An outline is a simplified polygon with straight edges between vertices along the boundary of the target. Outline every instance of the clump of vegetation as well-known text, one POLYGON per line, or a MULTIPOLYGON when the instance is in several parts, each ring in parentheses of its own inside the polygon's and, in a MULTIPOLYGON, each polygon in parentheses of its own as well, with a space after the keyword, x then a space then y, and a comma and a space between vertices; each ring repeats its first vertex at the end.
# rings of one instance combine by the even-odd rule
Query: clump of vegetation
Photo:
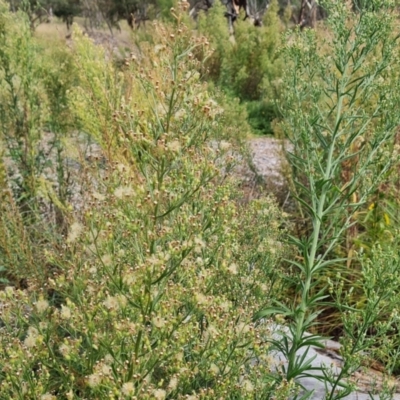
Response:
POLYGON ((2 100, 0 107, 1 136, 0 143, 2 156, 1 163, 1 229, 3 233, 1 239, 0 265, 17 281, 42 273, 43 251, 50 241, 55 245, 65 231, 68 221, 70 193, 69 188, 70 173, 65 159, 64 142, 66 135, 75 125, 67 104, 66 93, 76 78, 71 55, 54 47, 50 50, 41 43, 34 39, 23 14, 10 14, 5 4, 1 2, 0 27, 0 58, 1 62, 0 75, 0 93, 2 100))
MULTIPOLYGON (((168 0, 161 4, 175 5, 163 22, 154 21, 149 29, 134 33, 135 47, 122 63, 76 28, 69 47, 34 37, 28 19, 0 3, 0 146, 0 309, 0 398, 51 400, 57 398, 223 399, 310 398, 301 386, 301 379, 318 370, 319 378, 326 386, 327 398, 339 400, 357 388, 354 375, 369 357, 382 361, 387 374, 399 372, 399 260, 395 210, 399 195, 395 174, 398 169, 399 79, 397 40, 392 27, 396 16, 390 1, 378 0, 379 11, 366 6, 356 12, 346 4, 327 0, 324 5, 330 16, 321 42, 318 30, 290 31, 281 39, 277 1, 272 1, 261 30, 241 21, 236 22, 234 40, 229 34, 222 7, 217 4, 199 19, 196 32, 187 16, 187 2, 173 3, 168 0), (269 133, 278 102, 283 120, 272 125, 294 145, 288 150, 293 196, 299 203, 291 222, 271 198, 246 201, 231 170, 243 157, 244 139, 251 129, 269 133), (310 346, 322 347, 320 333, 334 333, 341 337, 342 368, 337 375, 327 366, 315 367, 307 356, 310 346), (271 361, 278 350, 284 359, 278 366, 271 361), (327 321, 334 321, 338 329, 326 331, 327 321)), ((392 381, 379 394, 390 396, 392 381)))
POLYGON ((393 352, 398 346, 397 314, 391 312, 399 304, 397 251, 388 253, 375 246, 370 249, 369 259, 356 257, 353 239, 357 234, 357 214, 369 205, 370 199, 384 182, 391 168, 398 167, 398 150, 395 145, 395 136, 400 120, 398 109, 398 63, 397 38, 392 34, 395 15, 392 2, 380 2, 381 10, 376 12, 364 11, 355 16, 347 5, 326 1, 330 16, 328 20, 332 35, 325 44, 331 53, 324 54, 314 31, 305 31, 290 39, 285 49, 287 67, 284 77, 285 89, 283 99, 284 130, 293 147, 287 154, 292 167, 293 192, 299 204, 299 214, 311 223, 296 237, 292 237, 291 241, 299 250, 299 259, 291 262, 301 283, 297 286, 298 296, 295 301, 267 309, 259 314, 264 317, 273 313, 280 313, 289 319, 290 333, 284 333, 286 340, 273 342, 287 358, 288 364, 284 371, 287 380, 307 375, 310 368, 309 360, 297 356, 300 348, 312 345, 318 346, 318 336, 305 334, 314 328, 318 332, 318 318, 325 307, 334 305, 340 312, 343 365, 339 376, 331 376, 322 366, 324 381, 332 383, 328 398, 341 398, 354 390, 352 384, 344 385, 344 378, 349 376, 361 366, 361 353, 366 347, 373 348, 374 341, 387 344, 385 351, 393 352), (359 271, 353 264, 358 259, 359 271), (328 301, 332 295, 335 301, 328 301))
POLYGON ((282 69, 282 60, 279 55, 281 24, 278 14, 279 9, 277 0, 272 0, 264 17, 263 27, 256 27, 240 19, 235 24, 235 37, 230 37, 226 27, 227 24, 222 5, 217 4, 210 9, 206 15, 200 16, 199 31, 208 36, 213 51, 206 61, 203 72, 205 78, 214 82, 226 93, 233 98, 237 97, 248 111, 249 115, 248 121, 254 132, 264 134, 272 134, 271 122, 279 116, 275 103, 279 92, 279 81, 282 69), (259 115, 258 110, 264 110, 263 114, 259 115))
MULTIPOLYGON (((280 226, 281 214, 272 200, 264 199, 240 206, 236 186, 225 174, 233 162, 232 152, 240 145, 241 128, 230 122, 231 111, 225 111, 199 75, 200 61, 194 56, 195 50, 209 46, 205 37, 192 37, 191 30, 178 20, 173 27, 159 23, 154 25, 153 39, 157 45, 143 45, 140 57, 133 57, 120 72, 105 53, 77 30, 74 35, 73 66, 77 83, 66 94, 75 125, 96 145, 97 155, 85 161, 78 139, 75 144, 75 160, 85 183, 81 208, 69 213, 64 239, 57 242, 51 238, 52 225, 44 232, 50 237, 40 246, 41 264, 34 262, 37 274, 30 274, 26 287, 7 286, 1 293, 1 360, 0 377, 2 398, 95 398, 99 397, 155 399, 174 398, 266 398, 272 383, 261 373, 267 366, 267 345, 263 338, 269 335, 267 327, 252 322, 253 313, 263 306, 279 287, 281 279, 277 265, 284 251, 280 226), (253 360, 259 357, 265 361, 256 365, 253 360)), ((3 216, 3 223, 16 228, 8 231, 10 241, 28 244, 19 248, 14 244, 15 260, 8 259, 6 269, 12 275, 19 268, 18 261, 36 256, 31 251, 35 236, 20 241, 30 225, 23 218, 23 210, 15 209, 3 216)), ((35 139, 40 145, 46 125, 34 120, 35 139)), ((50 121, 59 121, 64 112, 63 108, 49 107, 50 121)), ((42 95, 53 80, 46 76, 36 76, 42 95)), ((284 384, 275 392, 286 399, 294 385, 284 384)), ((45 218, 38 207, 29 211, 39 220, 45 218)), ((0 248, 2 256, 8 254, 6 244, 0 248)), ((3 190, 10 179, 3 174, 3 190)), ((13 22, 13 17, 3 9, 3 14, 13 22)), ((64 153, 72 157, 73 152, 67 147, 64 153)), ((70 137, 62 142, 72 146, 70 137)))

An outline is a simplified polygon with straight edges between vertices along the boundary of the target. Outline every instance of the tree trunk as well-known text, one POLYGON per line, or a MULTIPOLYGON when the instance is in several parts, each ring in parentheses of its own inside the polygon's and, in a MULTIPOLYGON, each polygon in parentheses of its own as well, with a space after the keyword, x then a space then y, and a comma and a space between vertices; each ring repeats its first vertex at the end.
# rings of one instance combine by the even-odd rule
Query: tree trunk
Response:
POLYGON ((306 27, 314 28, 316 23, 317 5, 315 0, 302 0, 301 5, 299 17, 299 24, 301 29, 305 28, 306 27))

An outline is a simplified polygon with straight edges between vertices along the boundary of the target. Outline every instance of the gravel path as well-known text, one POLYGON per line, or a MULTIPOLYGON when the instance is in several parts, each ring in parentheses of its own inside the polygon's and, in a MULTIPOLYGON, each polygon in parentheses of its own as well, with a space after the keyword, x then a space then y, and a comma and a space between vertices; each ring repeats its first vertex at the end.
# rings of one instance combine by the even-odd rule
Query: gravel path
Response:
POLYGON ((245 193, 245 197, 249 199, 267 195, 273 195, 284 209, 290 209, 291 205, 289 199, 289 190, 286 177, 289 167, 285 159, 283 144, 286 143, 281 140, 269 137, 256 137, 248 140, 249 157, 246 163, 239 163, 235 170, 235 174, 242 183, 242 188, 245 193))
POLYGON ((287 168, 287 163, 285 162, 284 155, 283 141, 278 139, 267 137, 255 138, 249 140, 249 146, 251 151, 253 163, 257 173, 264 179, 280 187, 285 187, 286 185, 284 175, 284 169, 287 168))

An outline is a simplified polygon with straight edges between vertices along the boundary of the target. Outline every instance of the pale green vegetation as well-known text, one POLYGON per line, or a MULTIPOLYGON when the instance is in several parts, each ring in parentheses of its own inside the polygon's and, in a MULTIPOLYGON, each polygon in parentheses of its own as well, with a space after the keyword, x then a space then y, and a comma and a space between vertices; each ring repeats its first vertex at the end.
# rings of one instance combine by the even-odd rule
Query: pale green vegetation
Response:
MULTIPOLYGON (((154 21, 149 28, 133 33, 131 51, 122 62, 75 27, 70 45, 42 32, 33 33, 25 14, 9 12, 7 4, 0 2, 0 399, 289 399, 301 392, 296 380, 313 372, 307 360, 298 356, 298 350, 311 344, 320 346, 321 335, 334 335, 342 341, 343 369, 338 377, 321 367, 321 380, 331 385, 326 398, 338 400, 355 389, 353 374, 367 358, 380 360, 388 377, 399 373, 400 317, 400 266, 397 224, 399 152, 397 130, 400 123, 399 50, 394 27, 398 17, 390 1, 374 1, 358 13, 338 2, 325 2, 330 18, 315 31, 287 31, 283 36, 277 1, 272 1, 261 30, 238 20, 234 42, 229 36, 221 7, 216 6, 195 25, 187 16, 186 4, 178 2, 166 22, 154 21), (258 115, 266 109, 274 116, 262 127, 284 136, 294 145, 287 155, 290 163, 292 193, 299 206, 291 216, 283 212, 275 201, 265 194, 249 200, 231 171, 246 146, 245 139, 258 125, 246 113, 258 115), (271 352, 279 349, 288 362, 276 371, 271 365, 271 352), (279 339, 270 332, 277 321, 290 329, 279 339)), ((392 387, 383 389, 389 399, 392 387)))
MULTIPOLYGON (((399 55, 397 39, 392 34, 394 16, 390 14, 390 6, 382 2, 380 13, 367 12, 354 16, 345 5, 338 3, 326 3, 330 16, 328 22, 333 34, 324 46, 329 46, 330 54, 321 51, 315 31, 307 31, 288 44, 283 51, 289 65, 284 74, 284 120, 282 128, 294 147, 287 155, 293 170, 292 179, 294 195, 299 202, 299 214, 310 222, 310 228, 298 236, 292 236, 288 239, 298 250, 299 260, 289 260, 299 280, 298 295, 295 301, 275 304, 259 313, 258 318, 279 313, 291 319, 289 341, 276 344, 289 360, 285 375, 288 380, 308 373, 307 361, 296 356, 300 348, 318 342, 318 327, 314 330, 315 336, 305 336, 305 331, 311 331, 325 306, 334 304, 342 321, 341 339, 345 345, 343 351, 344 365, 338 377, 323 377, 333 381, 333 387, 328 399, 338 398, 336 391, 342 376, 358 370, 360 353, 374 343, 389 347, 381 353, 396 351, 399 344, 397 307, 400 301, 398 291, 400 271, 397 259, 396 237, 392 237, 390 249, 382 253, 381 246, 385 245, 377 240, 368 250, 368 256, 359 258, 355 251, 367 251, 363 245, 356 246, 353 241, 357 234, 357 216, 367 203, 398 166, 399 149, 395 144, 395 136, 399 123, 399 55), (361 263, 359 270, 355 270, 354 259, 361 263), (352 302, 362 299, 362 306, 352 302), (392 341, 384 343, 389 335, 392 341)), ((344 387, 340 395, 351 393, 352 387, 344 387)), ((393 370, 397 361, 391 360, 389 364, 393 370)))

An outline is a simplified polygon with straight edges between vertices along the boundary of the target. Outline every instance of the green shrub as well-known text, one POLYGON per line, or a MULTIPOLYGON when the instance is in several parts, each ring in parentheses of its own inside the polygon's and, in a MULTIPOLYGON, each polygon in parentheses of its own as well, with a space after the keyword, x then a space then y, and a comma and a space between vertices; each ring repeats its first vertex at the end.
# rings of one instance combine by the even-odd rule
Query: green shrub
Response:
POLYGON ((274 130, 272 125, 272 121, 276 119, 277 115, 277 111, 275 105, 269 102, 263 101, 254 101, 252 102, 248 102, 246 103, 248 115, 248 122, 252 129, 254 133, 265 135, 270 135, 274 134, 274 130))
POLYGON ((372 198, 386 179, 398 156, 394 149, 394 141, 400 118, 398 107, 399 93, 397 36, 393 34, 396 14, 391 1, 379 1, 381 9, 354 14, 347 4, 326 0, 325 5, 329 10, 326 40, 318 41, 315 31, 308 30, 287 36, 286 57, 282 102, 284 120, 282 127, 292 146, 287 152, 292 171, 293 194, 297 201, 301 217, 309 222, 309 226, 296 237, 291 237, 290 242, 299 249, 299 257, 290 262, 296 271, 298 300, 268 308, 259 314, 263 317, 277 313, 288 317, 290 333, 285 334, 286 340, 273 342, 285 355, 289 364, 284 372, 287 380, 306 376, 310 370, 310 361, 297 355, 300 348, 319 344, 318 319, 327 306, 335 308, 342 323, 343 363, 339 376, 330 373, 327 367, 321 366, 321 373, 332 385, 326 398, 339 399, 350 393, 354 386, 346 379, 361 366, 362 351, 374 350, 374 343, 389 343, 392 354, 399 342, 398 331, 391 332, 392 326, 397 328, 397 313, 389 313, 398 301, 398 270, 397 247, 393 254, 372 245, 368 258, 356 257, 352 247, 358 215, 370 204, 372 198), (348 268, 353 258, 361 265, 359 270, 348 268), (312 329, 316 335, 307 336, 306 332, 312 329))
POLYGON ((207 48, 207 56, 204 54, 200 54, 199 58, 205 60, 203 72, 205 78, 219 84, 223 66, 228 56, 232 50, 233 43, 230 39, 227 21, 224 15, 226 9, 220 2, 216 2, 213 7, 208 10, 207 14, 200 13, 198 19, 198 29, 199 33, 206 36, 210 43, 211 52, 207 48))
POLYGON ((256 132, 271 133, 270 123, 279 116, 274 105, 279 93, 280 78, 282 69, 282 62, 279 54, 281 25, 278 15, 278 2, 272 1, 264 18, 264 26, 260 28, 252 25, 247 21, 243 21, 239 18, 235 23, 235 36, 230 38, 223 6, 217 2, 199 21, 199 31, 209 39, 213 52, 207 57, 202 71, 205 78, 213 81, 226 93, 232 97, 237 97, 243 102, 250 102, 247 107, 249 112, 249 122, 256 132), (268 109, 268 113, 263 116, 261 111, 268 109), (260 101, 258 110, 255 101, 260 101))
POLYGON ((2 101, 0 107, 0 117, 2 129, 2 147, 7 149, 7 155, 15 161, 17 172, 14 179, 17 198, 22 212, 31 216, 37 207, 36 197, 38 186, 38 177, 44 165, 43 156, 40 152, 38 144, 42 133, 40 129, 48 115, 48 110, 41 105, 46 102, 46 96, 40 81, 36 79, 40 73, 40 64, 38 46, 32 38, 28 23, 21 14, 15 15, 8 13, 6 4, 0 3, 1 10, 0 31, 0 86, 2 101))
MULTIPOLYGON (((0 364, 1 399, 95 398, 186 399, 263 399, 270 396, 272 383, 262 375, 268 364, 265 340, 269 327, 252 323, 253 312, 269 302, 275 291, 280 291, 281 273, 277 265, 285 249, 281 242, 280 213, 273 201, 265 199, 242 206, 238 205, 235 185, 223 173, 234 161, 234 155, 240 143, 241 127, 230 123, 234 106, 225 112, 199 77, 199 62, 194 56, 195 51, 208 46, 206 38, 193 38, 189 29, 179 22, 175 28, 155 23, 153 32, 156 45, 143 45, 142 59, 131 61, 124 71, 118 71, 101 48, 95 46, 77 30, 74 35, 74 60, 81 84, 68 93, 70 105, 82 129, 98 145, 103 164, 90 163, 82 165, 89 178, 82 192, 84 207, 70 226, 62 248, 48 247, 44 255, 48 263, 54 266, 53 273, 41 286, 32 286, 27 290, 16 290, 10 287, 1 292, 2 316, 0 355, 0 364), (264 361, 255 364, 256 356, 264 361)), ((288 397, 293 386, 284 383, 273 392, 282 399, 288 397)))
POLYGON ((35 276, 37 280, 45 271, 43 251, 47 246, 57 245, 57 241, 65 231, 70 207, 69 171, 65 162, 64 147, 65 135, 75 127, 67 102, 66 93, 75 82, 76 76, 72 66, 72 59, 64 45, 44 42, 33 37, 26 16, 21 13, 9 13, 6 4, 0 1, 0 95, 2 100, 0 104, 0 125, 1 178, 0 182, 2 214, 0 220, 0 229, 2 233, 0 241, 0 264, 13 283, 35 276))

